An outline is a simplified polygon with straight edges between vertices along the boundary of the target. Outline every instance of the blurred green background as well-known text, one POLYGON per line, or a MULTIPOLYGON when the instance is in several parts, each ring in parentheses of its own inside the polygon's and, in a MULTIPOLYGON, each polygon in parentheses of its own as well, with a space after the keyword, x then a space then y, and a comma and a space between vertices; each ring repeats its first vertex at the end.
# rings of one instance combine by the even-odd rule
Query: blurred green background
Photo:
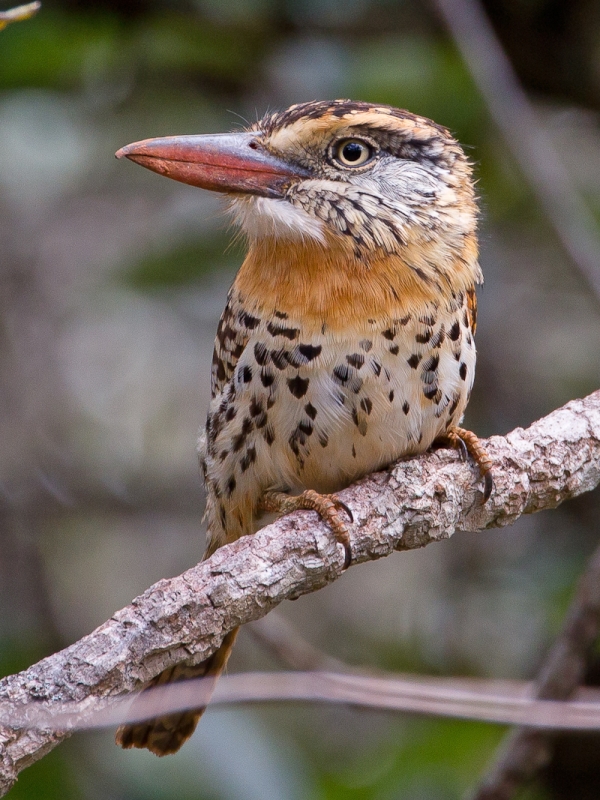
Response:
MULTIPOLYGON (((150 136, 234 130, 271 110, 304 100, 344 97, 388 103, 430 116, 454 130, 475 163, 482 206, 481 247, 486 284, 480 294, 478 377, 465 424, 481 434, 504 433, 598 387, 600 375, 599 309, 565 254, 500 135, 451 40, 426 0, 134 0, 95 2, 46 2, 37 17, 0 32, 1 453, 0 457, 0 670, 6 675, 81 637, 159 578, 177 574, 202 556, 202 501, 193 442, 207 406, 212 339, 229 284, 241 259, 217 196, 167 181, 112 156, 121 145, 150 136)), ((475 783, 503 734, 499 727, 328 707, 290 706, 209 710, 193 740, 176 756, 164 760, 114 747, 112 732, 78 734, 24 773, 10 795, 15 798, 284 800, 454 800, 475 783)), ((353 569, 332 587, 278 610, 315 646, 354 665, 445 674, 530 678, 559 627, 576 579, 598 538, 598 492, 509 528, 476 535, 458 534, 448 542, 353 569)), ((486 5, 501 39, 573 179, 594 213, 600 212, 600 8, 597 0, 489 0, 486 5)), ((562 742, 550 770, 523 796, 533 800, 581 800, 600 797, 600 742, 590 736, 562 742)), ((279 667, 245 630, 231 662, 231 671, 279 667)))

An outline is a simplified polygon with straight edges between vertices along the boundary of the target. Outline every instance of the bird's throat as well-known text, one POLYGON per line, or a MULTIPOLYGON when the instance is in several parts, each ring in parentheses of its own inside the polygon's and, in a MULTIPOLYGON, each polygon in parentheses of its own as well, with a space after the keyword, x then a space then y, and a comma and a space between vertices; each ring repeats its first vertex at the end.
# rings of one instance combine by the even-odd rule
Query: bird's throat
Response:
POLYGON ((356 250, 352 241, 337 237, 324 246, 316 242, 287 242, 268 237, 253 242, 234 283, 234 288, 244 300, 245 307, 263 316, 270 316, 278 312, 294 318, 300 317, 308 329, 320 330, 325 325, 331 332, 346 330, 350 322, 354 325, 374 319, 401 317, 423 308, 427 303, 440 301, 479 282, 476 238, 463 237, 460 249, 443 247, 435 240, 408 243, 401 254, 376 253, 363 255, 356 250))

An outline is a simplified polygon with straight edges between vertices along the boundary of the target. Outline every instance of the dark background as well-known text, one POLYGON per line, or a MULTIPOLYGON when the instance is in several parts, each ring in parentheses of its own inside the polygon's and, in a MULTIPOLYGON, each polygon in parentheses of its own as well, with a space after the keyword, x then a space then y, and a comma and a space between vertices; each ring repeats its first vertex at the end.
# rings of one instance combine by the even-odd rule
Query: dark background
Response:
MULTIPOLYGON (((464 424, 484 436, 508 432, 599 386, 600 308, 560 244, 443 26, 426 0, 232 0, 88 2, 47 2, 37 17, 0 32, 0 429, 0 670, 9 674, 86 634, 157 579, 178 573, 197 561, 203 552, 203 508, 193 443, 207 406, 212 339, 228 287, 244 253, 234 244, 217 196, 170 182, 112 157, 127 142, 159 135, 230 130, 295 101, 341 97, 388 103, 430 116, 454 130, 475 163, 482 208, 481 256, 486 282, 480 296, 478 377, 464 424)), ((209 710, 193 740, 176 756, 160 761, 146 752, 123 752, 112 744, 112 732, 78 734, 23 774, 10 797, 241 800, 338 800, 454 800, 476 781, 504 732, 498 727, 320 706, 209 710)), ((576 579, 598 538, 598 492, 506 529, 466 536, 352 570, 332 587, 278 610, 315 646, 352 664, 443 674, 531 678, 557 631, 576 579)), ((490 0, 485 7, 558 152, 593 214, 600 212, 600 4, 591 0, 490 0)), ((588 737, 574 748, 563 747, 551 774, 523 795, 532 800, 587 798, 577 780, 584 776, 592 798, 600 797, 600 776, 573 761, 573 752, 600 761, 598 740, 588 737)), ((246 630, 232 659, 231 671, 278 667, 246 630)))

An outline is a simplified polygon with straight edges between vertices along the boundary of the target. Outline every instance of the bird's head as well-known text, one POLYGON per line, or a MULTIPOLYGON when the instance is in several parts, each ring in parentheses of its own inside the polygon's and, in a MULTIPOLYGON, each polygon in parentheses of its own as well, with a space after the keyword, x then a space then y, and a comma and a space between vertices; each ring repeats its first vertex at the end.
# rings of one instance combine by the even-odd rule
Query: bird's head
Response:
POLYGON ((147 140, 124 147, 117 154, 178 181, 229 194, 234 216, 255 249, 268 253, 287 247, 321 251, 335 252, 363 268, 390 257, 408 281, 415 278, 436 288, 450 285, 449 272, 464 272, 464 285, 480 281, 476 239, 477 214, 471 168, 459 144, 445 128, 425 118, 388 106, 343 100, 302 103, 276 114, 269 114, 245 132, 212 135, 178 136, 147 140))

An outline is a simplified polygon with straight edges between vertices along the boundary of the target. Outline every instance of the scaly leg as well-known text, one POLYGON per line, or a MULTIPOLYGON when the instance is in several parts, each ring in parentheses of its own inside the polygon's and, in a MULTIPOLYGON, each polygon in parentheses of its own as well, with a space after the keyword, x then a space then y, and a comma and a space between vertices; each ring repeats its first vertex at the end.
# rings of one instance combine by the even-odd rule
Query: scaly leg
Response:
POLYGON ((343 545, 345 552, 344 570, 351 565, 352 555, 348 529, 339 516, 339 512, 343 509, 352 523, 354 521, 352 513, 348 506, 334 495, 326 494, 320 494, 313 490, 307 490, 297 496, 292 496, 282 492, 270 491, 265 493, 261 502, 261 507, 266 511, 287 514, 297 510, 314 510, 331 528, 337 541, 343 545))
POLYGON ((464 458, 465 451, 470 454, 479 468, 480 473, 484 480, 484 491, 482 504, 485 504, 490 497, 493 489, 492 461, 485 450, 476 434, 471 431, 455 426, 447 430, 442 440, 454 448, 459 449, 464 458))

